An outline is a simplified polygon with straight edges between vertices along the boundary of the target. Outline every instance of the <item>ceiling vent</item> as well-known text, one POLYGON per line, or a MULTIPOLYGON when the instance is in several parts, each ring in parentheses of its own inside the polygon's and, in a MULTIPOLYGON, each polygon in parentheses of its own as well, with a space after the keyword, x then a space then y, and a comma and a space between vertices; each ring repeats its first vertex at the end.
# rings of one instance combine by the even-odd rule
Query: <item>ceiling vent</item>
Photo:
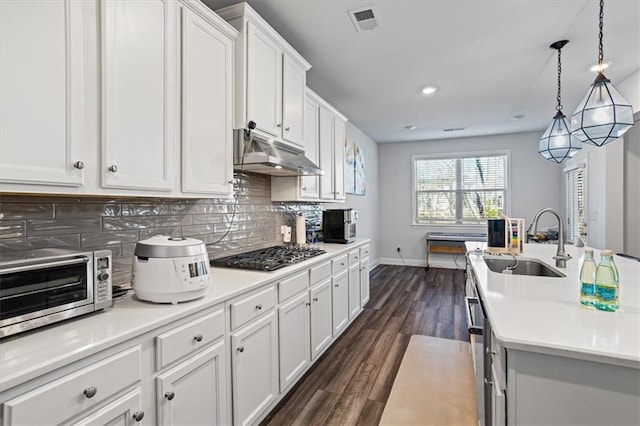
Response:
POLYGON ((372 30, 379 27, 379 23, 376 9, 373 7, 368 7, 349 11, 348 13, 355 27, 358 32, 372 30))

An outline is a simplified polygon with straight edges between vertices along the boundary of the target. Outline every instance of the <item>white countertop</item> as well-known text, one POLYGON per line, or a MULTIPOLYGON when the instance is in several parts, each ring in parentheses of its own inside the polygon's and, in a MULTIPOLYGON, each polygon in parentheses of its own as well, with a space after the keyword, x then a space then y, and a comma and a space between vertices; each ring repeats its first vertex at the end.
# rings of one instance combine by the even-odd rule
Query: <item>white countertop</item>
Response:
POLYGON ((63 366, 207 308, 223 302, 241 294, 268 283, 274 282, 282 277, 322 262, 340 253, 345 253, 368 242, 368 239, 358 239, 352 244, 314 244, 314 246, 325 250, 327 253, 272 272, 260 272, 221 268, 211 268, 212 283, 207 294, 202 298, 174 305, 168 304, 157 304, 141 301, 131 294, 116 302, 112 308, 39 329, 9 337, 0 342, 0 392, 8 389, 63 366))
MULTIPOLYGON (((615 256, 614 260, 619 271, 620 279, 619 297, 620 307, 617 312, 605 312, 583 306, 579 301, 580 286, 579 275, 584 249, 566 245, 566 251, 574 258, 567 262, 567 268, 556 268, 567 276, 558 278, 500 274, 490 271, 483 260, 482 255, 473 253, 476 249, 483 250, 487 243, 466 242, 469 258, 478 280, 478 289, 497 339, 504 347, 590 360, 636 368, 640 368, 640 262, 615 256)), ((554 257, 557 245, 526 244, 521 257, 536 258, 555 268, 554 257)), ((594 249, 595 259, 599 261, 600 251, 594 249)))

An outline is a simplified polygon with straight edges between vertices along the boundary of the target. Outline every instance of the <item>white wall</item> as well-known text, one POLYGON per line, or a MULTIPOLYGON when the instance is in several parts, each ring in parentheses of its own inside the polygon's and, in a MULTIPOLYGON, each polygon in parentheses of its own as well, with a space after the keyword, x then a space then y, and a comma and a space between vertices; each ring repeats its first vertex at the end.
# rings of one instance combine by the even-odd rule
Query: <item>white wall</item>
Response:
POLYGON ((640 257, 640 113, 637 113, 634 127, 623 136, 624 140, 624 252, 633 256, 640 257))
MULTIPOLYGON (((411 156, 417 154, 429 154, 471 152, 509 149, 511 153, 511 172, 510 176, 511 198, 509 216, 523 218, 528 225, 537 211, 546 207, 561 209, 561 188, 562 166, 541 157, 537 152, 539 139, 542 132, 417 142, 379 144, 380 166, 380 240, 379 249, 382 263, 398 263, 400 259, 396 251, 397 246, 401 246, 401 252, 407 264, 425 265, 425 236, 427 232, 444 230, 435 226, 425 227, 411 226, 412 214, 412 171, 411 156)), ((440 256, 431 254, 430 263, 439 266, 452 265, 451 256, 440 256)), ((551 225, 555 219, 550 215, 544 215, 550 217, 541 219, 540 226, 551 225)))
POLYGON ((359 221, 357 225, 357 237, 371 238, 370 251, 370 260, 372 266, 377 265, 379 258, 379 183, 378 156, 378 144, 351 123, 347 121, 346 126, 346 136, 347 140, 355 142, 360 148, 364 156, 366 169, 366 191, 364 196, 353 195, 347 194, 345 204, 326 204, 324 208, 352 208, 359 211, 359 221))

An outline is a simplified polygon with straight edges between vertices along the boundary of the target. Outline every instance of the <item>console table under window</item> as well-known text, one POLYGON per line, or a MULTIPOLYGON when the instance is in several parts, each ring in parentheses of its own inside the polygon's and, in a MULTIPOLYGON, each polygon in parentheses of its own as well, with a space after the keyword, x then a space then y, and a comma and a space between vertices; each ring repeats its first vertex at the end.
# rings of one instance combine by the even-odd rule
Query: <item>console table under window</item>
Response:
POLYGON ((430 253, 460 254, 464 254, 466 251, 464 244, 465 241, 475 241, 482 242, 487 240, 487 235, 483 233, 463 233, 441 232, 430 232, 426 234, 426 269, 429 269, 429 257, 430 253))

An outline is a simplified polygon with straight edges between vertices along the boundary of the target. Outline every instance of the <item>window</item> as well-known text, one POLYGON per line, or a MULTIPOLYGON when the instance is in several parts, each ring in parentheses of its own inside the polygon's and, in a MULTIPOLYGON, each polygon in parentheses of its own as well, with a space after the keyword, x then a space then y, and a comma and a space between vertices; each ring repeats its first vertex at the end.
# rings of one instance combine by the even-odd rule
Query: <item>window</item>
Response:
POLYGON ((446 157, 420 156, 413 156, 414 208, 413 224, 476 224, 483 223, 487 217, 496 217, 506 210, 508 171, 508 153, 493 153, 480 155, 462 155, 446 157))
POLYGON ((578 237, 584 238, 586 234, 585 201, 585 177, 586 171, 584 167, 580 167, 565 171, 566 195, 566 203, 567 233, 566 237, 568 243, 575 243, 578 237))

